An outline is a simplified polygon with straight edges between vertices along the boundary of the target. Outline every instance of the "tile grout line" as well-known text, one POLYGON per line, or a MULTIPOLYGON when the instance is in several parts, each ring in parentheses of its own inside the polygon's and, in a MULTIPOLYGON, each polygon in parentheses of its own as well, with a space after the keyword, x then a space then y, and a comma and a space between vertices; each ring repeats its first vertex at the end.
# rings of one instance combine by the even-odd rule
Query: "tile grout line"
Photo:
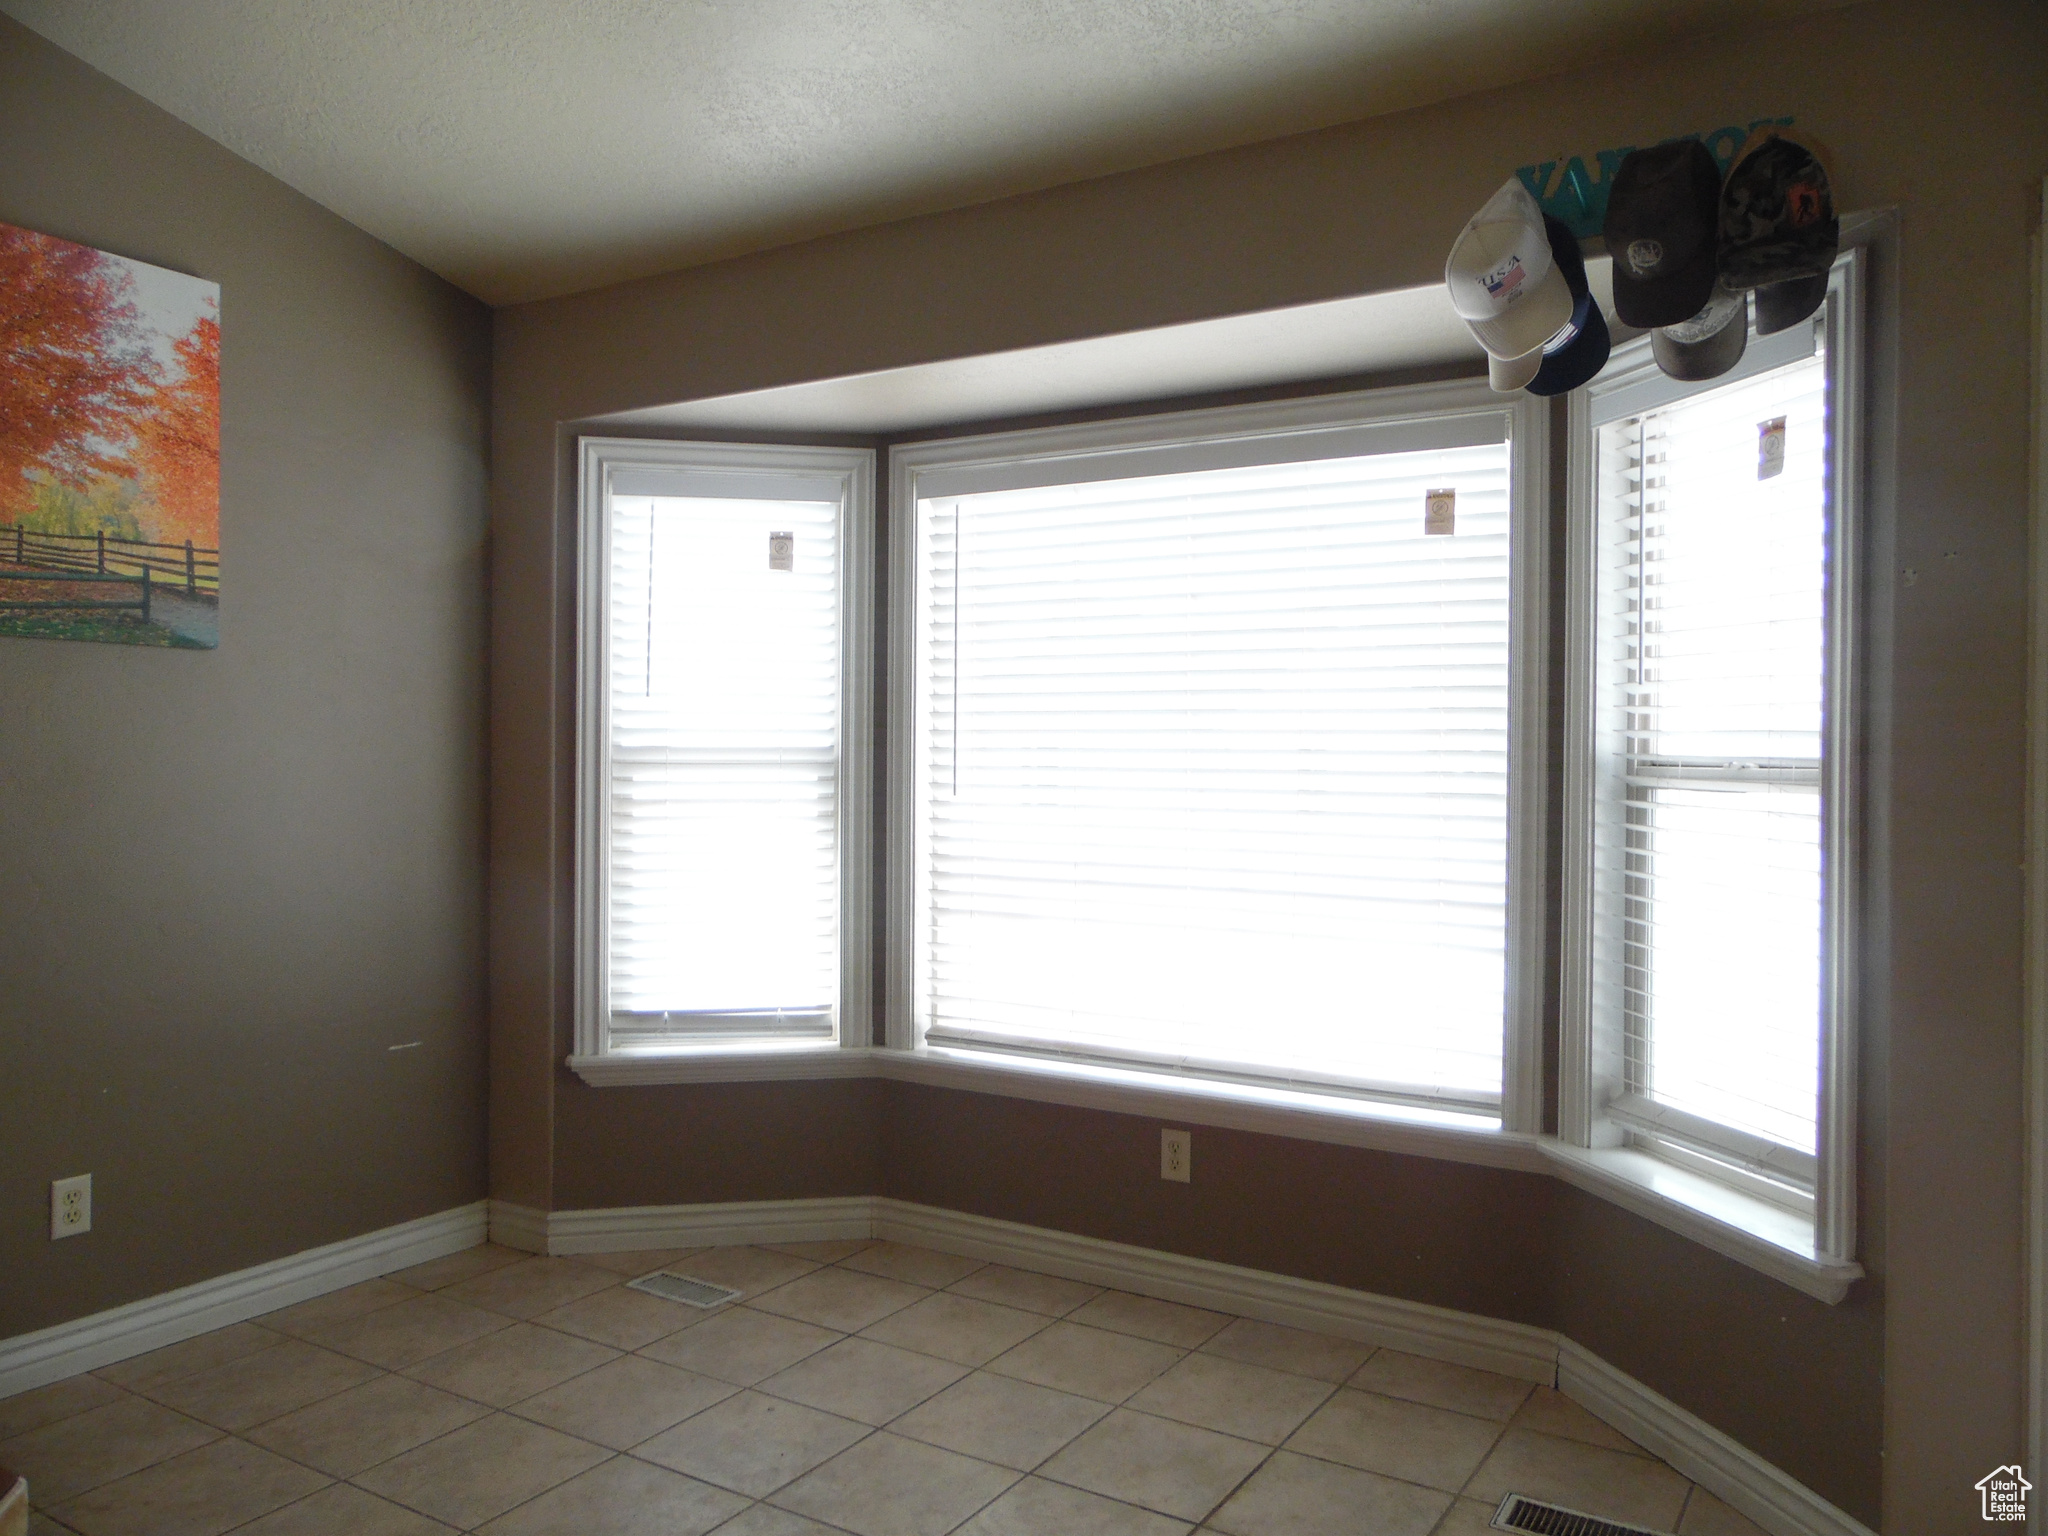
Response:
MULTIPOLYGON (((458 1527, 455 1528, 469 1534, 478 1531, 498 1520, 504 1519, 520 1510, 553 1493, 582 1477, 589 1475, 618 1460, 629 1457, 629 1453, 612 1451, 608 1447, 596 1446, 594 1442, 585 1441, 586 1444, 592 1444, 595 1448, 609 1452, 606 1458, 558 1482, 540 1490, 504 1510, 491 1515, 474 1525, 458 1527)), ((716 1488, 722 1492, 734 1492, 706 1482, 706 1486, 716 1488)), ((735 1512, 731 1518, 736 1518, 747 1511, 743 1509, 735 1512)), ((425 1515, 425 1511, 415 1511, 430 1519, 435 1519, 439 1517, 425 1515)), ((656 1465, 652 1463, 642 1463, 646 1465, 656 1465)), ((376 1497, 385 1497, 372 1493, 376 1497)), ((581 1437, 570 1436, 579 1440, 581 1437)), ((409 1509, 411 1506, 400 1505, 409 1509)), ((364 1492, 372 1492, 365 1488, 364 1492)))
POLYGON ((1197 1529, 1205 1525, 1219 1512, 1261 1471, 1270 1464, 1281 1448, 1278 1444, 1266 1448, 1266 1454, 1200 1516, 1190 1524, 1197 1529))
POLYGON ((1681 1503, 1678 1515, 1673 1524, 1673 1532, 1682 1531, 1694 1497, 1699 1491, 1699 1485, 1688 1478, 1688 1487, 1684 1498, 1681 1503))
MULTIPOLYGON (((157 1388, 167 1387, 201 1374, 255 1357, 292 1340, 290 1336, 278 1330, 263 1327, 256 1319, 241 1323, 231 1324, 212 1333, 195 1335, 194 1339, 206 1339, 233 1328, 251 1328, 273 1336, 274 1341, 243 1354, 192 1369, 150 1384, 157 1388)), ((120 1361, 81 1374, 88 1375, 108 1386, 151 1401, 146 1390, 118 1382, 101 1373, 132 1361, 120 1361)), ((176 1349, 195 1340, 181 1340, 165 1349, 176 1349)), ((134 1358, 142 1359, 145 1355, 134 1358)))
MULTIPOLYGON (((1466 1492, 1498 1449, 1512 1422, 1511 1418, 1499 1422, 1499 1426, 1484 1452, 1475 1463, 1472 1470, 1453 1492, 1452 1504, 1447 1508, 1442 1519, 1447 1519, 1459 1501, 1466 1497, 1466 1492)), ((1523 1398, 1514 1411, 1519 1412, 1534 1393, 1525 1393, 1523 1398)))
POLYGON ((267 1511, 231 1527, 219 1536, 234 1536, 235 1532, 245 1530, 260 1521, 282 1513, 323 1494, 338 1486, 345 1486, 341 1479, 331 1479, 329 1483, 321 1488, 313 1490, 273 1510, 267 1511))
MULTIPOLYGON (((1028 1472, 1019 1472, 1010 1481, 953 1525, 946 1528, 942 1536, 949 1536, 971 1522, 1034 1474, 1028 1472)), ((998 1470, 1009 1472, 1015 1470, 1007 1467, 998 1470)), ((968 1458, 976 1460, 980 1458, 968 1458)))
MULTIPOLYGON (((766 1510, 776 1514, 794 1514, 770 1503, 764 1498, 751 1500, 747 1507, 739 1511, 706 1534, 706 1536, 716 1536, 757 1509, 766 1510)), ((795 1517, 809 1520, 826 1530, 846 1536, 861 1536, 846 1527, 810 1516, 795 1517)))

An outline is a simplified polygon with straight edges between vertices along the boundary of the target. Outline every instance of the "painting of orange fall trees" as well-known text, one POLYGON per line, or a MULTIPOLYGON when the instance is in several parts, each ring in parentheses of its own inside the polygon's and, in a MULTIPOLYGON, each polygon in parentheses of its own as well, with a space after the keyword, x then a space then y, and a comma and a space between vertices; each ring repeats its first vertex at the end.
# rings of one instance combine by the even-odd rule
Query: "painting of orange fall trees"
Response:
POLYGON ((0 223, 0 562, 0 635, 208 648, 217 644, 219 584, 219 292, 216 284, 0 223))

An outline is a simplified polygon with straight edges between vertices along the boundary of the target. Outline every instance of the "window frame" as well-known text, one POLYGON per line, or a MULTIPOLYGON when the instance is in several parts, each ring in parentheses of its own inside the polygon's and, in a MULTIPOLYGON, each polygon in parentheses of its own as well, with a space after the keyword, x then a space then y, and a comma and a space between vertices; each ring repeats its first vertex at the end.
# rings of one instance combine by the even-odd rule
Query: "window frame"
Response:
POLYGON ((1699 1155, 1659 1156, 1627 1146, 1627 1131, 1649 1129, 1656 1116, 1604 1112, 1609 1099, 1629 1096, 1617 1065, 1623 1059, 1620 1020, 1601 1004, 1596 984, 1599 689, 1598 583, 1597 430, 1602 426, 1805 357, 1790 333, 1752 340, 1742 365, 1722 379, 1689 386, 1662 378, 1644 337, 1617 347, 1608 371, 1569 398, 1567 452, 1561 1037, 1557 1158, 1603 1194, 1630 1193, 1626 1203, 1649 1204, 1655 1217, 1724 1248, 1755 1262, 1753 1238, 1785 1251, 1801 1281, 1827 1277, 1835 1295, 1856 1273, 1857 1018, 1861 888, 1861 760, 1867 692, 1863 646, 1867 330, 1866 257, 1851 244, 1838 256, 1816 324, 1825 351, 1830 433, 1821 770, 1823 894, 1817 1149, 1810 1211, 1775 1195, 1741 1168, 1719 1169, 1699 1155))
MULTIPOLYGON (((1231 442, 1299 434, 1305 443, 1336 434, 1388 435, 1438 422, 1497 416, 1509 443, 1510 555, 1509 751, 1506 971, 1501 1105, 1498 1120, 1460 1113, 1419 1111, 1447 1125, 1462 1122, 1532 1138, 1542 1131, 1547 775, 1549 418, 1546 403, 1524 394, 1502 397, 1481 381, 1459 380, 892 445, 889 455, 889 772, 884 1022, 888 1051, 900 1058, 1047 1081, 1074 1076, 1077 1069, 1064 1062, 927 1044, 918 1020, 919 710, 920 483, 929 477, 981 475, 1093 458, 1110 476, 1166 472, 1168 456, 1206 450, 1227 456, 1231 442)), ((1159 1088, 1229 1092, 1227 1080, 1138 1066, 1122 1069, 1098 1064, 1079 1072, 1159 1088)), ((1352 1092, 1288 1091, 1296 1105, 1326 1103, 1349 1112, 1415 1114, 1411 1107, 1352 1092)), ((1272 1094, 1284 1085, 1271 1080, 1240 1085, 1248 1097, 1272 1094)))
POLYGON ((871 656, 876 454, 870 449, 586 436, 578 438, 577 555, 577 638, 574 1004, 574 1053, 567 1064, 593 1083, 641 1081, 638 1064, 767 1059, 766 1076, 806 1074, 829 1063, 857 1067, 872 1039, 872 926, 871 656), (724 481, 758 480, 785 493, 792 479, 813 483, 839 504, 839 750, 836 810, 839 987, 833 1035, 785 1040, 707 1032, 702 1040, 637 1050, 613 1048, 607 990, 610 818, 609 606, 610 500, 616 475, 633 472, 713 475, 724 481))

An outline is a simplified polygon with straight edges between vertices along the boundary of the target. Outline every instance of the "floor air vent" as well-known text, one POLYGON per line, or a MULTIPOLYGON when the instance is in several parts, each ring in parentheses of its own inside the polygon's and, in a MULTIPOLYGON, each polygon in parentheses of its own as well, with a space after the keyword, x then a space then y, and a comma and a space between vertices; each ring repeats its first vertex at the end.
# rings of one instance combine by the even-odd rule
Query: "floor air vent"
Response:
POLYGON ((670 1272, 658 1272, 628 1282, 628 1287, 668 1300, 700 1308, 709 1308, 737 1299, 741 1292, 670 1272))
POLYGON ((1539 1536, 1666 1536, 1649 1528, 1626 1524, 1544 1503, 1521 1495, 1508 1494, 1492 1520, 1493 1528, 1539 1536))

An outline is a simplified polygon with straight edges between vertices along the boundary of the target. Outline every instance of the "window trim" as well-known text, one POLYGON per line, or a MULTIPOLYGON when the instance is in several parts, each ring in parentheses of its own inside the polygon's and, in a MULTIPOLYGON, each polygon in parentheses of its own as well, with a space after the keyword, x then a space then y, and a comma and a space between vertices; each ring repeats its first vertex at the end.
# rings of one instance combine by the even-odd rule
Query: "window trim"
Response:
MULTIPOLYGON (((1229 442, 1285 434, 1361 433, 1459 418, 1500 417, 1510 444, 1510 755, 1506 968, 1502 1098, 1499 1117, 1466 1116, 1483 1131, 1533 1136, 1542 1129, 1547 769, 1548 542, 1544 512, 1549 481, 1549 422, 1546 403, 1524 394, 1503 397, 1480 380, 1459 380, 894 445, 889 453, 889 699, 889 758, 884 1022, 887 1049, 907 1056, 958 1061, 974 1053, 928 1046, 916 1032, 917 720, 914 704, 918 665, 917 592, 920 522, 915 513, 922 477, 1093 457, 1125 474, 1146 472, 1145 459, 1198 444, 1227 456, 1229 442)), ((1065 1064, 1004 1053, 1003 1070, 1058 1080, 1065 1064)), ((1212 1089, 1217 1081, 1150 1070, 1129 1075, 1212 1089)), ((1330 1092, 1331 1107, 1380 1102, 1330 1092)))
MULTIPOLYGON (((1799 355, 1786 344, 1752 351, 1736 374, 1691 389, 1662 381, 1643 337, 1615 349, 1615 362, 1597 382, 1572 394, 1568 403, 1564 811, 1559 1140, 1565 1163, 1608 1184, 1624 1180, 1641 1200, 1685 1206, 1692 1216, 1744 1225, 1786 1248, 1786 1211, 1734 1178, 1716 1179, 1691 1165, 1682 1179, 1666 1176, 1673 1164, 1624 1146, 1624 1126, 1636 1117, 1601 1114, 1600 1064, 1618 1049, 1596 1015, 1594 996, 1595 807, 1597 522, 1594 434, 1599 424, 1761 372, 1799 355)), ((1829 524, 1822 768, 1824 899, 1819 1111, 1810 1243, 1800 1244, 1815 1266, 1856 1272, 1856 1122, 1861 813, 1859 773, 1866 685, 1860 631, 1864 598, 1859 554, 1865 519, 1866 258, 1856 238, 1874 233, 1868 222, 1847 234, 1819 320, 1828 363, 1832 431, 1828 467, 1835 505, 1829 524)))
POLYGON ((697 1060, 712 1064, 757 1057, 794 1066, 857 1062, 872 1039, 872 888, 871 681, 875 452, 863 449, 584 436, 578 439, 577 555, 577 639, 574 1005, 574 1052, 567 1064, 593 1083, 646 1080, 633 1074, 635 1065, 697 1060), (791 478, 838 483, 840 506, 839 658, 840 662, 839 777, 837 803, 839 954, 838 1016, 833 1038, 786 1041, 706 1037, 704 1043, 637 1051, 612 1049, 604 988, 608 797, 603 793, 608 762, 608 501, 615 476, 638 471, 712 473, 786 494, 791 478))

